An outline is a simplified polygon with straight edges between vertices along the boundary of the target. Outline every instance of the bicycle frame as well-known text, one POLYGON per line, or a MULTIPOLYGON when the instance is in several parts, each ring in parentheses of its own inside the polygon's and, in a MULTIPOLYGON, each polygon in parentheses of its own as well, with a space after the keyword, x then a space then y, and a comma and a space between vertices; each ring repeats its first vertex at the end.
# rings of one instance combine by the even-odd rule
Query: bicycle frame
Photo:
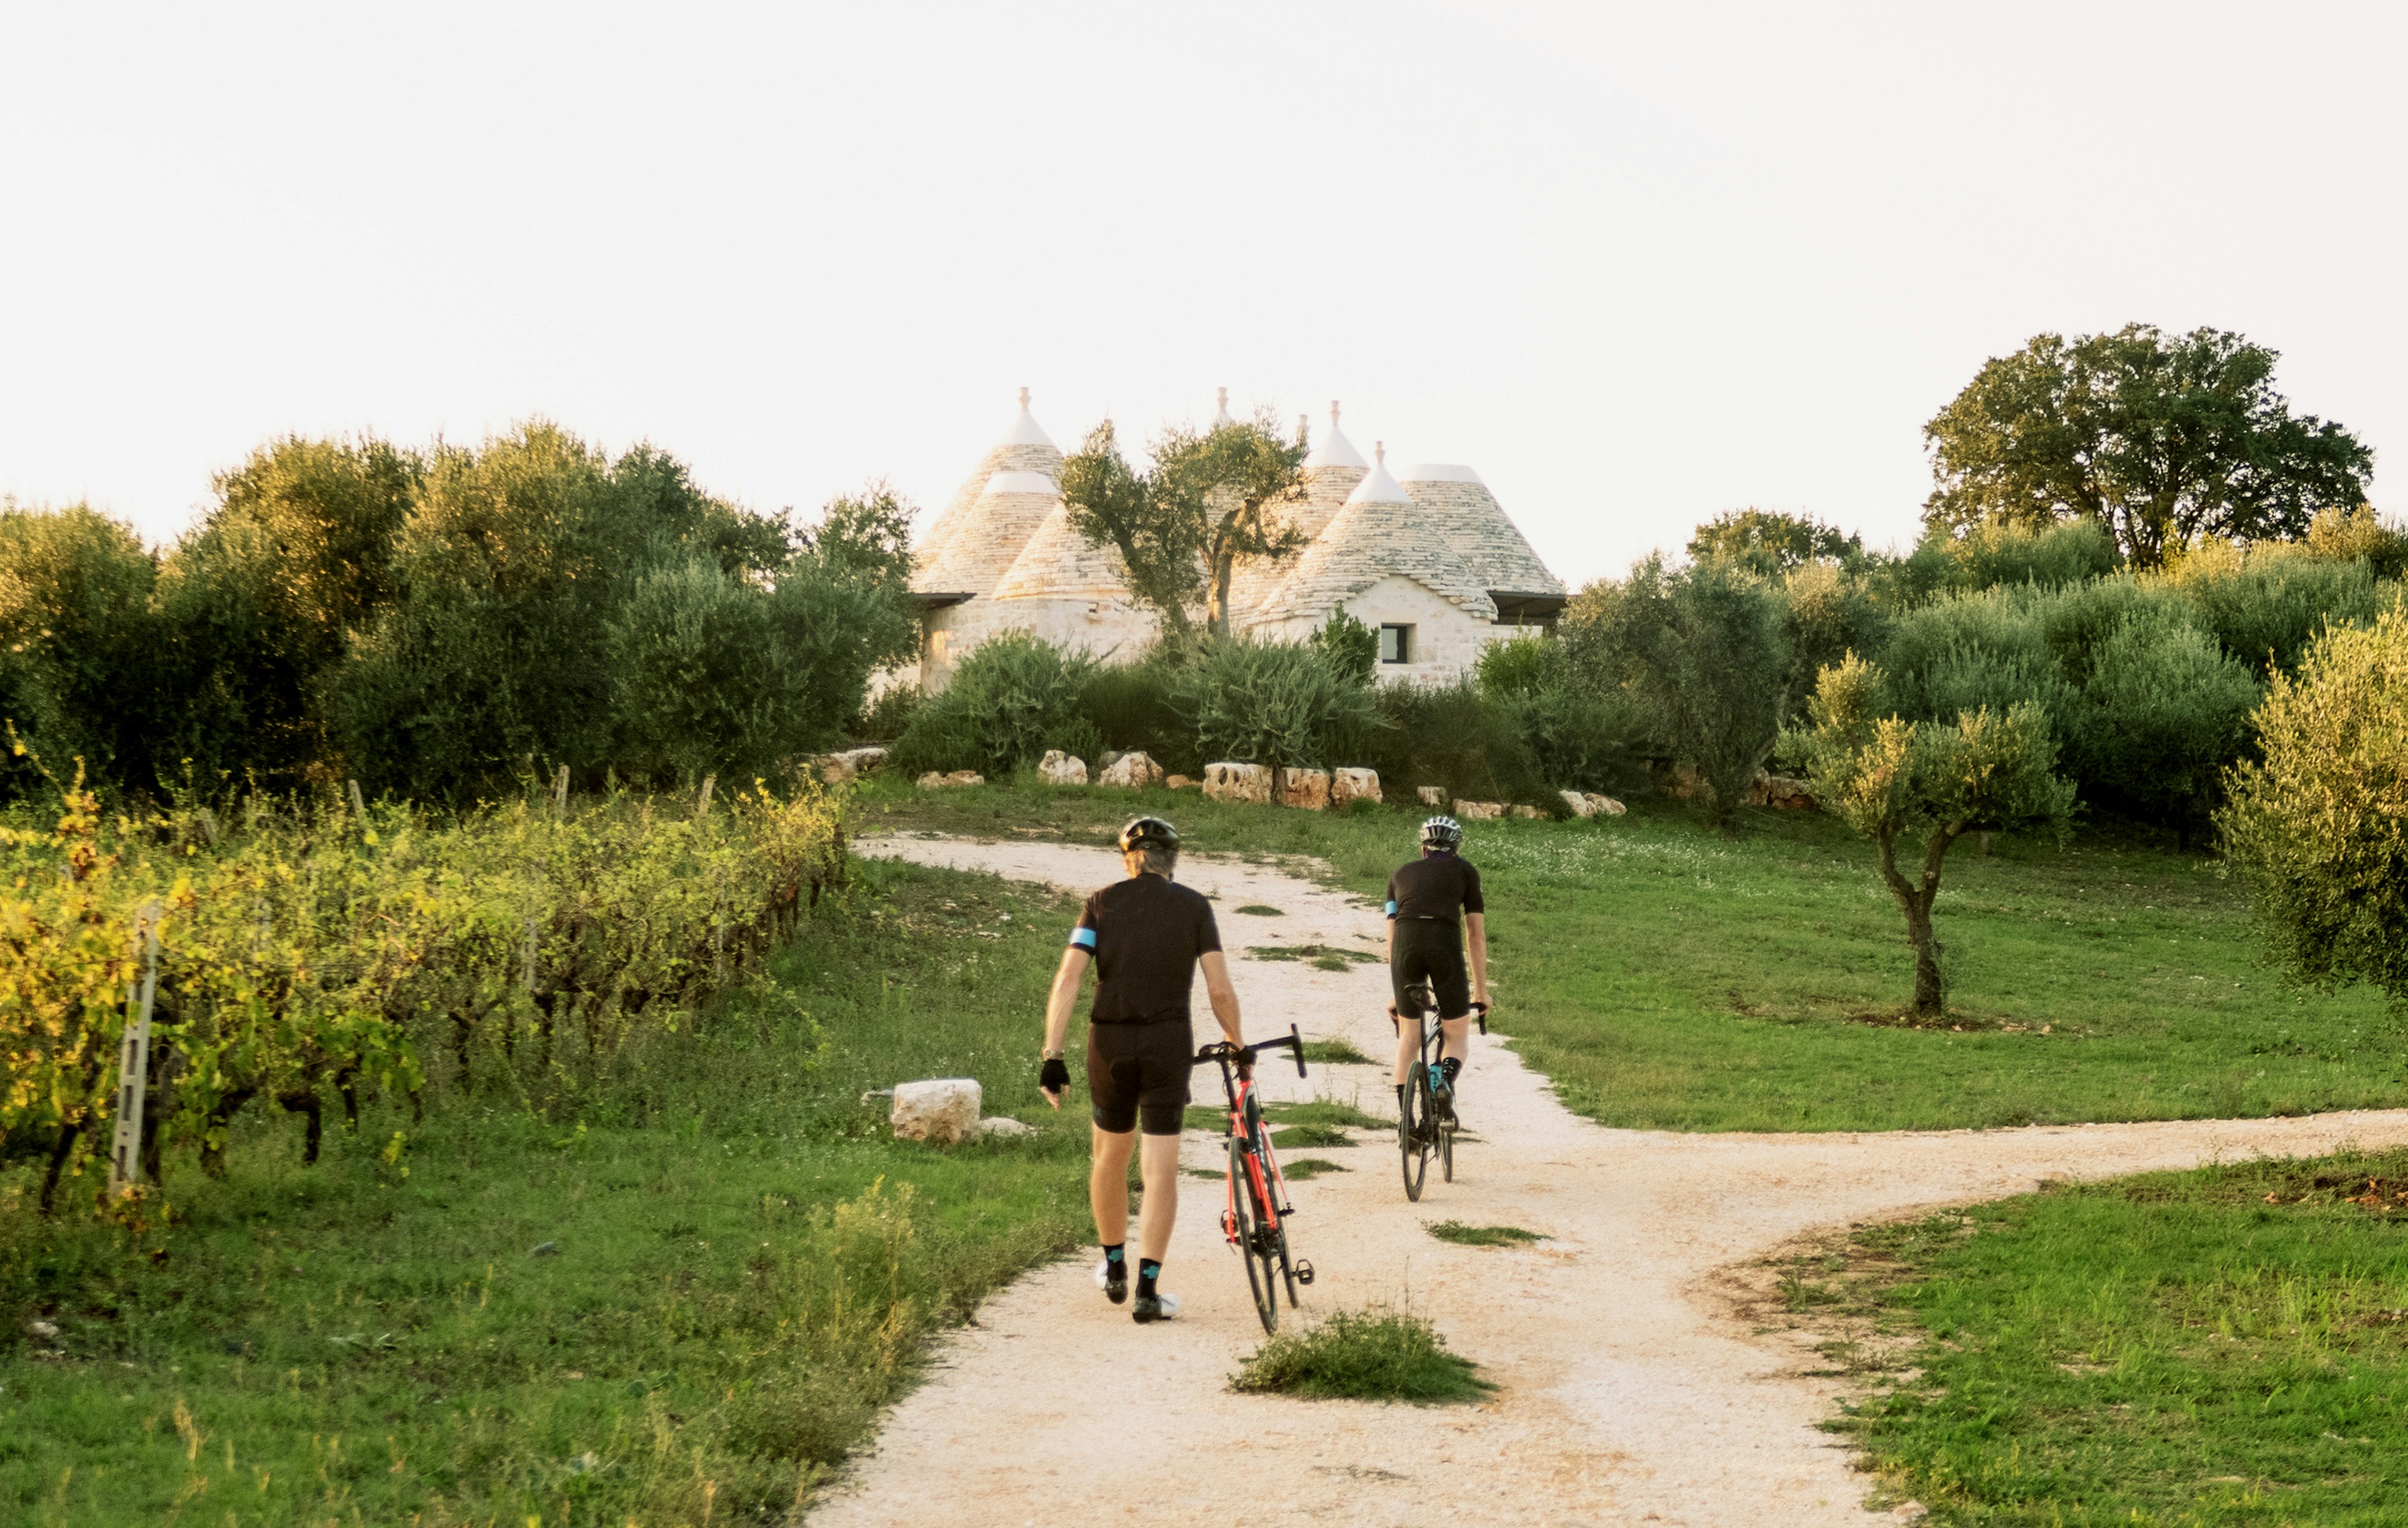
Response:
POLYGON ((1216 1062, 1221 1071, 1228 1109, 1228 1166, 1222 1224, 1226 1240, 1240 1255, 1265 1331, 1276 1331, 1278 1281, 1284 1281, 1291 1306, 1297 1302, 1297 1285, 1313 1282, 1311 1263, 1290 1258, 1284 1221, 1294 1212, 1251 1077, 1240 1075, 1240 1066, 1250 1070, 1259 1052, 1282 1047, 1293 1050, 1299 1077, 1306 1075, 1300 1035, 1293 1025, 1287 1037, 1240 1048, 1225 1042, 1204 1047, 1195 1056, 1195 1063, 1216 1062))

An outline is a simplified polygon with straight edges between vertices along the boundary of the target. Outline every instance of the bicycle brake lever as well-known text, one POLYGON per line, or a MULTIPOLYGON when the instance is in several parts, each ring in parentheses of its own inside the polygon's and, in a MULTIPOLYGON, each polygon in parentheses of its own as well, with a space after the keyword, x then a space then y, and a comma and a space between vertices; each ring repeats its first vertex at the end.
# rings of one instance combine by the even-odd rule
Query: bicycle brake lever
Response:
POLYGON ((1291 1032, 1292 1052, 1299 1078, 1307 1076, 1306 1064, 1302 1054, 1302 1044, 1297 1024, 1291 1024, 1291 1032))

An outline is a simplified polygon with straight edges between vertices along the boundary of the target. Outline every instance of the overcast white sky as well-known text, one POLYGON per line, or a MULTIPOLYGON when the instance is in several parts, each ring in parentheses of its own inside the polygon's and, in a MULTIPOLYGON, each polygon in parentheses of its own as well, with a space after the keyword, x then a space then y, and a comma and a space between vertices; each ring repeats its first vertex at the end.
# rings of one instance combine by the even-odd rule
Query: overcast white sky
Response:
POLYGON ((2043 329, 2230 327, 2284 352, 2278 380, 2299 407, 2344 421, 2390 461, 2408 447, 2408 298, 2403 298, 2408 9, 2396 5, 1323 6, 326 7, 42 7, 0 5, 0 492, 35 504, 87 499, 165 538, 191 522, 215 473, 285 431, 471 439, 538 412, 616 449, 646 437, 689 461, 705 485, 760 507, 809 507, 876 475, 937 507, 1009 422, 1017 385, 1066 450, 1108 410, 1128 429, 1209 413, 1215 385, 1289 416, 1343 399, 1348 435, 1399 460, 1473 464, 1556 571, 1573 583, 1612 572, 1718 510, 1750 504, 1817 513, 1885 543, 1910 537, 1929 478, 1918 429, 1982 364, 2043 329))

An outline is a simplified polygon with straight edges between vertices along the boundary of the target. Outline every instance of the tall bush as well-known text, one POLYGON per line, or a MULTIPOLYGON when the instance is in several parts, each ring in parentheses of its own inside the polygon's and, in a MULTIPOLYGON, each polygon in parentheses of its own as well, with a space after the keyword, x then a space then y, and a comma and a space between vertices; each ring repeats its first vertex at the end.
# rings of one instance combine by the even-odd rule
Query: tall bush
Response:
POLYGON ((1241 638, 1209 644, 1180 675, 1173 703, 1188 720, 1206 755, 1273 765, 1312 766, 1340 764, 1377 723, 1378 714, 1369 687, 1349 670, 1345 656, 1313 642, 1289 643, 1241 638))
POLYGON ((2408 1007, 2408 602, 2395 602, 2364 628, 2332 630, 2312 644, 2296 677, 2276 673, 2256 719, 2263 759, 2237 765, 2221 823, 2232 859, 2250 878, 2259 918, 2276 959, 2300 978, 2329 987, 2364 979, 2384 991, 2397 1007, 2408 1007))
POLYGON ((971 769, 1000 775, 1037 763, 1046 750, 1058 747, 1086 756, 1097 750, 1101 738, 1081 710, 1081 700, 1098 665, 1091 657, 1068 651, 1025 631, 988 637, 962 659, 945 690, 926 700, 896 745, 894 763, 904 771, 971 769))
POLYGON ((1643 709, 1651 733, 1676 757, 1695 764, 1711 790, 1711 811, 1727 821, 1755 775, 1770 755, 1788 710, 1794 648, 1784 599, 1776 585, 1727 561, 1709 560, 1675 572, 1653 556, 1636 566, 1627 581, 1595 583, 1574 599, 1567 612, 1563 637, 1586 681, 1601 691, 1619 691, 1643 709))
MULTIPOLYGON (((130 526, 80 506, 59 511, 33 510, 0 505, 0 714, 35 755, 67 770, 79 758, 96 778, 152 785, 160 760, 151 736, 162 653, 149 607, 158 575, 155 562, 130 526)), ((10 798, 46 790, 42 778, 25 759, 0 749, 0 793, 10 798)))
POLYGON ((2164 611, 2129 619, 2096 647, 2068 728, 2071 769, 2086 794, 2140 818, 2173 824, 2181 847, 2187 850, 2191 830, 2214 805, 2219 778, 2247 744, 2248 716, 2258 701, 2260 689, 2252 671, 2225 653, 2208 635, 2164 611))

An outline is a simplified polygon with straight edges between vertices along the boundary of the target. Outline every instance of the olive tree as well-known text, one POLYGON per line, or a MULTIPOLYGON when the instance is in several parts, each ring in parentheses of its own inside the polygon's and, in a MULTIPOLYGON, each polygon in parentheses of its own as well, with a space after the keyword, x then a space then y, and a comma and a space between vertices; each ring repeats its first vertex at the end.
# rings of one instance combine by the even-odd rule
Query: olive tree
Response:
POLYGON ((2231 858, 2254 882, 2257 909, 2277 959, 2296 976, 2326 987, 2364 979, 2382 989, 2396 1005, 2408 1005, 2408 603, 2396 603, 2365 627, 2331 629, 2310 649, 2296 677, 2276 673, 2255 717, 2263 758, 2240 764, 2230 772, 2229 801, 2219 819, 2231 858))
POLYGON ((1287 560, 1299 550, 1307 539, 1282 510, 1300 500, 1304 438, 1283 439, 1266 411, 1252 421, 1221 423, 1203 433, 1174 425, 1155 439, 1150 470, 1134 469, 1119 451, 1115 428, 1108 420, 1090 433, 1080 450, 1066 458, 1059 481, 1070 524, 1093 546, 1112 546, 1122 555, 1131 594, 1159 612, 1174 636, 1189 634, 1197 605, 1212 635, 1225 640, 1232 635, 1228 601, 1236 566, 1241 562, 1287 560))
POLYGON ((1881 876, 1904 913, 1915 964, 1914 1011, 1921 1018, 1938 1017, 1944 1009, 1945 991, 1932 913, 1949 849, 1964 833, 2042 827, 2062 834, 2070 821, 2075 788, 2055 773, 2056 747, 2044 712, 2032 701, 2018 702, 2000 715, 1985 707, 1959 714, 1954 722, 1907 721, 1884 706, 1882 670, 1851 654, 1842 664, 1823 670, 1797 750, 1806 756, 1814 793, 1821 806, 1875 843, 1881 876), (1922 843, 1921 873, 1913 878, 1899 864, 1900 847, 1911 839, 1922 843))

